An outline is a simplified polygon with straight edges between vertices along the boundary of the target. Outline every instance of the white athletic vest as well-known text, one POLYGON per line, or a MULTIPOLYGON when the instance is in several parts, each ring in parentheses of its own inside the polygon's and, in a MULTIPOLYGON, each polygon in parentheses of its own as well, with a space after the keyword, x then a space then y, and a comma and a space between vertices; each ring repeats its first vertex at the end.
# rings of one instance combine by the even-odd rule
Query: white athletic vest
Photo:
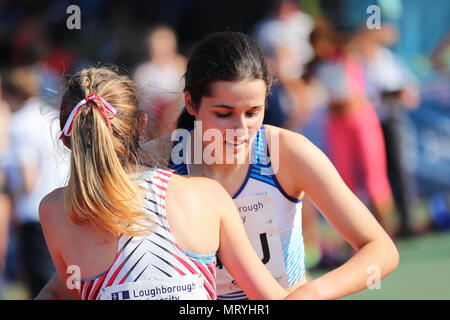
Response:
MULTIPOLYGON (((290 286, 301 280, 305 273, 304 254, 304 246, 302 232, 302 204, 301 200, 293 198, 286 194, 273 173, 267 141, 266 131, 264 124, 258 132, 252 145, 252 155, 248 173, 243 184, 233 197, 238 210, 241 216, 247 235, 255 250, 265 265, 275 278, 284 287, 290 286)), ((246 296, 218 260, 217 267, 217 299, 246 299, 246 296)), ((183 163, 176 165, 170 161, 170 166, 180 174, 185 175, 189 174, 188 166, 183 163)))

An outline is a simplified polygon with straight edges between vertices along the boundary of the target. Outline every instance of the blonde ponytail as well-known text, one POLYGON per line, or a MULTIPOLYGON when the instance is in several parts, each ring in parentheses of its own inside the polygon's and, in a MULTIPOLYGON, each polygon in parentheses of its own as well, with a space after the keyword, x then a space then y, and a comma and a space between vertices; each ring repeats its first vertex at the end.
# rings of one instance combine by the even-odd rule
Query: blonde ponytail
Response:
MULTIPOLYGON (((137 154, 139 134, 140 115, 131 81, 125 77, 119 76, 110 70, 101 68, 85 70, 76 75, 71 88, 69 83, 67 94, 82 91, 84 96, 95 93, 111 104, 117 111, 117 115, 110 121, 112 128, 111 132, 98 105, 99 101, 90 101, 80 108, 73 121, 71 137, 64 136, 72 151, 71 160, 71 173, 66 191, 65 202, 70 217, 74 223, 81 224, 87 221, 100 230, 129 235, 140 235, 147 234, 153 225, 142 209, 143 191, 130 176, 130 170, 136 169, 139 164, 137 154)), ((77 100, 68 96, 62 102, 61 114, 71 112, 62 109, 68 101, 77 100)))

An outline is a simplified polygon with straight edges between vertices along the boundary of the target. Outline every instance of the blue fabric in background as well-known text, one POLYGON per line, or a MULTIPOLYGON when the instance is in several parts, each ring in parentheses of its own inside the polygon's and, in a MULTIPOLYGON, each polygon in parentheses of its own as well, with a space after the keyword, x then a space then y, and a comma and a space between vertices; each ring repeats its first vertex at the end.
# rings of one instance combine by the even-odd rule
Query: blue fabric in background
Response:
POLYGON ((450 1, 434 0, 337 0, 333 1, 321 1, 325 14, 339 30, 343 31, 352 32, 365 27, 368 19, 372 14, 367 12, 367 8, 372 5, 376 5, 380 7, 381 17, 381 23, 393 23, 398 27, 400 34, 399 42, 392 48, 397 55, 403 60, 420 79, 430 80, 436 76, 430 61, 430 58, 434 50, 450 31, 450 1))
POLYGON ((429 1, 421 0, 402 0, 402 13, 399 19, 393 22, 399 27, 400 35, 400 40, 393 49, 411 68, 414 73, 421 79, 430 79, 436 76, 429 60, 435 49, 450 31, 450 1, 445 1, 433 0, 429 1))
POLYGON ((408 143, 404 146, 407 157, 405 163, 410 169, 416 177, 418 192, 424 196, 429 196, 437 192, 450 192, 450 79, 440 79, 430 83, 424 84, 421 93, 422 102, 418 109, 410 113, 408 117, 409 121, 407 137, 408 143))

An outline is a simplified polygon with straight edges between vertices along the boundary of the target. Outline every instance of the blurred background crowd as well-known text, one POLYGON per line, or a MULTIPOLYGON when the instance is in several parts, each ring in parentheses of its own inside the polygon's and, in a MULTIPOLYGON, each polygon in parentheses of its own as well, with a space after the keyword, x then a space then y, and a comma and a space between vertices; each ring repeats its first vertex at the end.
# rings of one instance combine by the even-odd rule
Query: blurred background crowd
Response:
MULTIPOLYGON (((265 122, 302 133, 328 155, 346 183, 369 208, 394 239, 417 237, 425 233, 446 232, 450 227, 450 2, 434 0, 231 0, 224 1, 192 0, 112 1, 101 0, 57 1, 48 0, 22 1, 0 0, 0 299, 33 298, 54 271, 40 228, 38 213, 39 201, 46 193, 63 184, 67 177, 68 153, 58 141, 59 124, 56 107, 61 78, 84 67, 102 62, 114 64, 134 79, 139 87, 140 107, 151 119, 143 140, 149 140, 172 131, 183 104, 183 75, 189 51, 195 43, 211 32, 230 30, 251 34, 262 47, 275 80, 267 101, 265 122), (66 10, 71 4, 79 7, 79 28, 69 28, 75 11, 66 10), (377 28, 378 12, 381 24, 377 28)), ((305 198, 303 216, 307 268, 311 270, 338 266, 352 255, 352 249, 332 231, 310 201, 305 198)))

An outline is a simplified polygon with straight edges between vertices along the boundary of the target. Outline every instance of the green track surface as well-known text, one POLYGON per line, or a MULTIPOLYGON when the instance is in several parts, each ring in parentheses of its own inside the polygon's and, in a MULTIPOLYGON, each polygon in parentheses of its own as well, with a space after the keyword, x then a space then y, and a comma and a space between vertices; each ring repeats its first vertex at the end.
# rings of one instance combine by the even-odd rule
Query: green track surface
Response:
MULTIPOLYGON (((379 289, 367 289, 353 295, 344 298, 344 300, 435 300, 450 299, 450 231, 436 232, 405 239, 396 240, 400 255, 400 263, 396 270, 381 281, 379 289)), ((320 270, 310 273, 312 278, 316 278, 328 270, 320 270)))

